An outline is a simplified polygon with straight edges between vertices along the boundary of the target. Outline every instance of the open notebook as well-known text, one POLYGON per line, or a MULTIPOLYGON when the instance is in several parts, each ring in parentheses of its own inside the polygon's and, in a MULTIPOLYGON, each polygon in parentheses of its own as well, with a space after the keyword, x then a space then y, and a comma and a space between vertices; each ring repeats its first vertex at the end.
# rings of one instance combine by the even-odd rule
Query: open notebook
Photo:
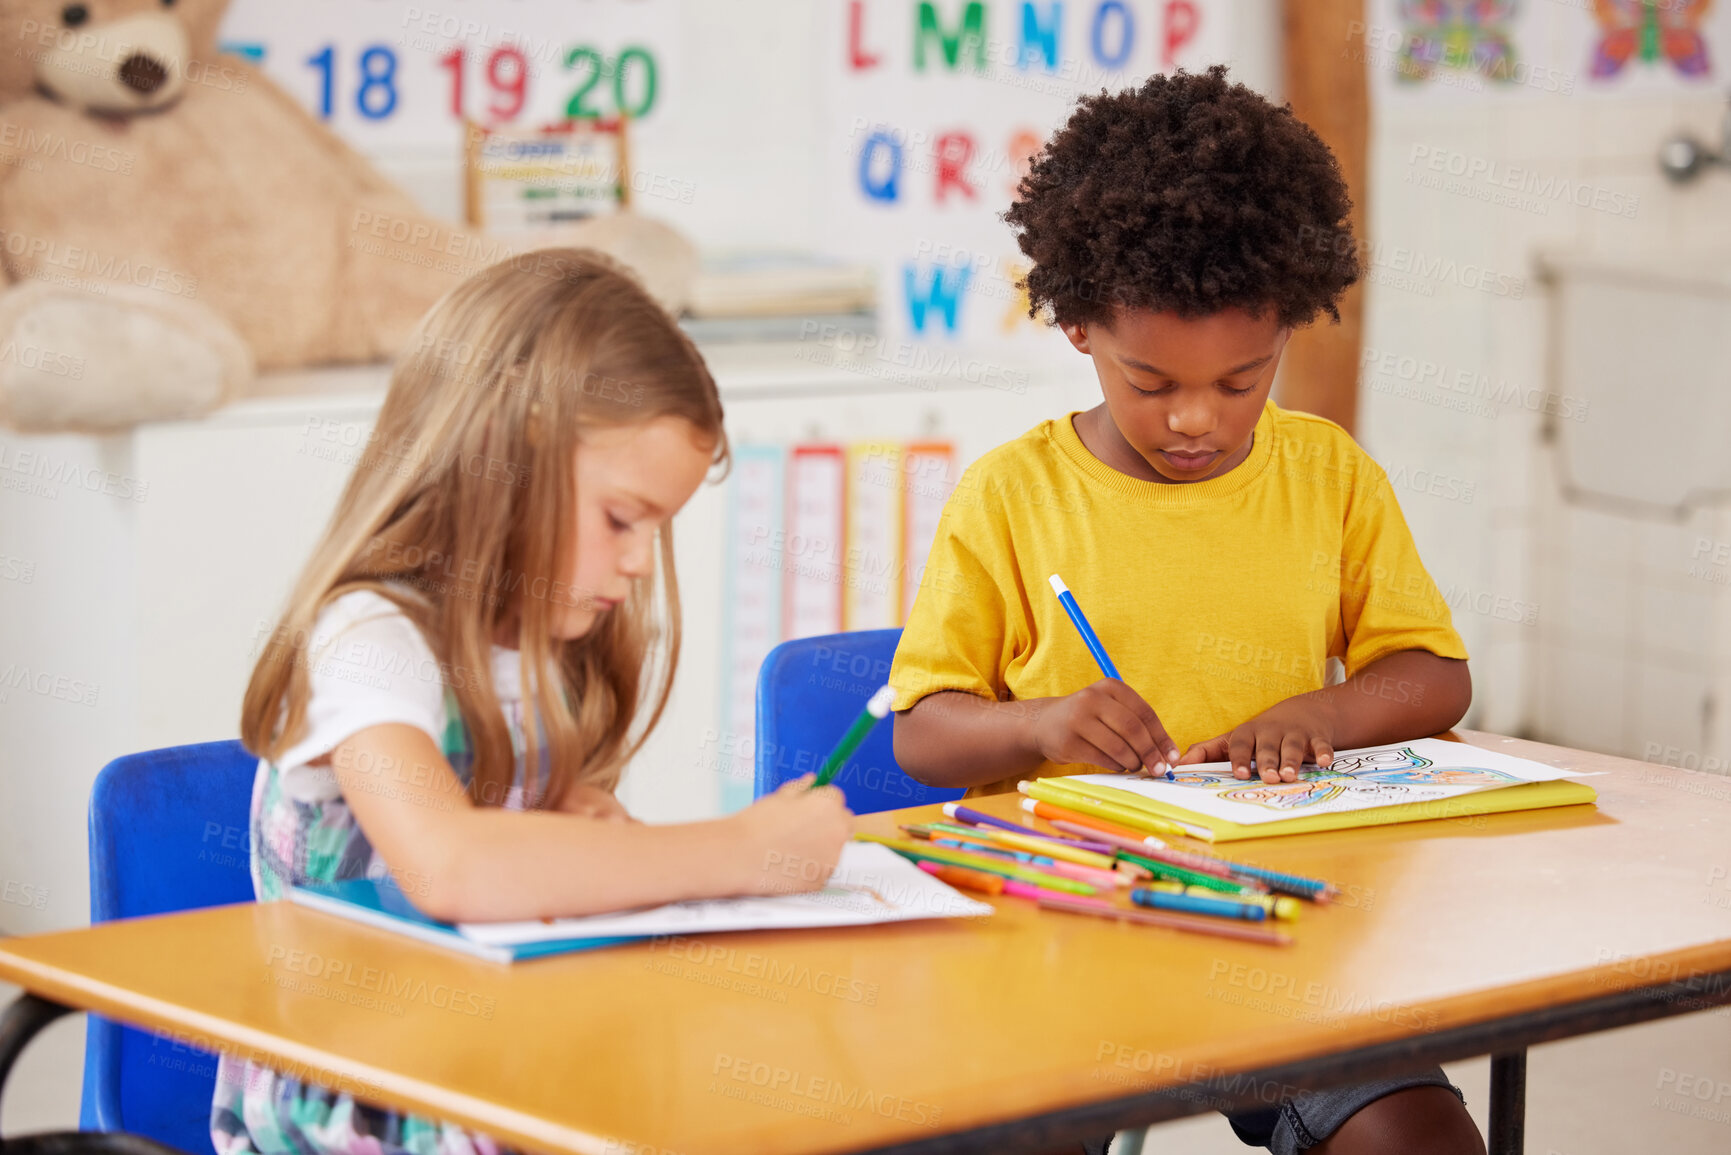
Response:
POLYGON ((1095 774, 1043 780, 1058 785, 1071 780, 1109 788, 1119 803, 1180 824, 1199 839, 1221 841, 1594 802, 1597 794, 1570 771, 1459 742, 1427 738, 1404 743, 1340 751, 1326 770, 1307 764, 1295 782, 1270 784, 1234 778, 1230 765, 1223 762, 1178 767, 1174 780, 1142 774, 1095 774))
POLYGON ((824 889, 799 894, 693 901, 598 916, 513 922, 449 924, 422 915, 390 880, 355 880, 290 887, 290 898, 299 904, 500 962, 596 948, 663 935, 688 935, 756 929, 795 929, 865 925, 921 919, 990 915, 994 907, 966 897, 882 845, 852 842, 844 845, 837 868, 824 889))

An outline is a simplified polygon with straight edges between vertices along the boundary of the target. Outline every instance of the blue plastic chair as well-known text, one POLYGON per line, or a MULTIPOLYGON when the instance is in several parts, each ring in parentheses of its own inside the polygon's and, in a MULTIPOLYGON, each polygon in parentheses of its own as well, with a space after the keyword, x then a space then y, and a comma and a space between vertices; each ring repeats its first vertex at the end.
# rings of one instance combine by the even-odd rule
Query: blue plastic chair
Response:
MULTIPOLYGON (((816 770, 874 692, 886 682, 901 629, 882 629, 794 639, 774 647, 760 667, 757 692, 755 797, 762 797, 787 781, 816 770)), ((925 786, 905 774, 894 760, 893 719, 879 724, 832 782, 844 791, 850 810, 860 814, 959 799, 965 791, 925 786)))
MULTIPOLYGON (((93 788, 89 812, 91 920, 95 923, 254 900, 249 864, 250 797, 257 761, 237 740, 146 751, 112 760, 99 774, 93 788)), ((80 1126, 84 1130, 121 1131, 144 1136, 191 1154, 212 1155, 208 1125, 218 1057, 181 1041, 137 1030, 90 1014, 88 1021, 80 1126)))

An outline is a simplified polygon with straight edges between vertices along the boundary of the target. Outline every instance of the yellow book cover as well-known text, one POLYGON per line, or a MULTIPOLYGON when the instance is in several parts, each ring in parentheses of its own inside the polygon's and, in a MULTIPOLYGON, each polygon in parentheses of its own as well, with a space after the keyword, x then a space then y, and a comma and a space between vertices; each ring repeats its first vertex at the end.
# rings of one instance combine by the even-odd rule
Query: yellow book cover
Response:
POLYGON ((1179 767, 1172 780, 1161 776, 1096 774, 1040 780, 1051 787, 1083 793, 1127 811, 1176 822, 1201 838, 1216 842, 1580 804, 1594 804, 1597 793, 1564 770, 1463 743, 1428 738, 1400 744, 1339 752, 1329 768, 1308 767, 1295 782, 1262 783, 1259 779, 1236 779, 1226 763, 1179 767))

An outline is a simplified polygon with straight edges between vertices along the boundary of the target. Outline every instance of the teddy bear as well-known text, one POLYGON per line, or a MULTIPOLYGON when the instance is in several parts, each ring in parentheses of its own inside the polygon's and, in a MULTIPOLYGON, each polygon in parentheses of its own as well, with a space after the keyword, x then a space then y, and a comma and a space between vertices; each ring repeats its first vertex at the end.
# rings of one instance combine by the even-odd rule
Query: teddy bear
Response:
POLYGON ((256 68, 215 48, 226 0, 0 0, 0 410, 0 420, 22 431, 107 431, 205 413, 242 391, 259 371, 386 360, 399 350, 418 318, 462 276, 536 245, 586 243, 632 266, 662 302, 675 310, 696 265, 695 250, 670 228, 626 212, 591 219, 539 238, 472 236, 422 210, 256 68))

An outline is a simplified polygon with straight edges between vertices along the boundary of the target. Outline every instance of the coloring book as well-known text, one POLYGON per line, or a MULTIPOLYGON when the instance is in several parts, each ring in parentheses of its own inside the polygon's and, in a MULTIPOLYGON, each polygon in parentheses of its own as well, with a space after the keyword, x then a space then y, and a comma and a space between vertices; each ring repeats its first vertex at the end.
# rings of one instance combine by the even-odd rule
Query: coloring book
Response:
POLYGON ((1242 825, 1257 825, 1301 817, 1346 813, 1411 803, 1445 803, 1449 799, 1512 786, 1578 777, 1574 772, 1458 742, 1427 738, 1408 742, 1337 752, 1328 769, 1306 764, 1295 782, 1263 783, 1258 776, 1236 779, 1228 762, 1217 762, 1178 767, 1173 780, 1145 773, 1078 775, 1079 781, 1115 788, 1194 814, 1242 825))

